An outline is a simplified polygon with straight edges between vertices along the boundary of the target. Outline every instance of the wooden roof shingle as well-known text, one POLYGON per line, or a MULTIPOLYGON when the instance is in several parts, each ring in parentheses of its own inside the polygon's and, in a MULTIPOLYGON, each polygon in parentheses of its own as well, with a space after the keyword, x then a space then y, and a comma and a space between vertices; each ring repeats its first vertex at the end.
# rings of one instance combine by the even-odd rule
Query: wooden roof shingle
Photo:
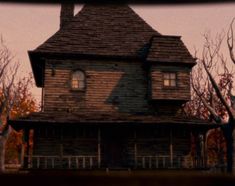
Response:
POLYGON ((180 36, 175 36, 157 35, 152 37, 152 40, 150 44, 151 46, 148 53, 147 57, 147 61, 157 62, 161 62, 172 63, 172 62, 177 63, 193 64, 194 65, 195 64, 195 60, 191 55, 186 47, 182 41, 180 36))
POLYGON ((89 5, 84 5, 84 6, 80 12, 65 26, 63 27, 45 42, 37 48, 34 52, 39 52, 83 54, 113 56, 136 56, 141 48, 148 42, 152 35, 161 35, 151 27, 142 19, 129 7, 126 5, 89 5))

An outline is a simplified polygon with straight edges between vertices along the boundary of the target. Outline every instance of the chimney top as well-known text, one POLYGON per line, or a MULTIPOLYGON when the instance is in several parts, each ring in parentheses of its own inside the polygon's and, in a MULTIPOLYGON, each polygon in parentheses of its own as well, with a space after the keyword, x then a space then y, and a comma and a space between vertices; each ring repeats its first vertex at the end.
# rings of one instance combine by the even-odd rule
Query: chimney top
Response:
POLYGON ((64 27, 67 23, 69 23, 74 16, 74 4, 72 3, 68 3, 64 4, 61 4, 60 19, 60 28, 64 27))

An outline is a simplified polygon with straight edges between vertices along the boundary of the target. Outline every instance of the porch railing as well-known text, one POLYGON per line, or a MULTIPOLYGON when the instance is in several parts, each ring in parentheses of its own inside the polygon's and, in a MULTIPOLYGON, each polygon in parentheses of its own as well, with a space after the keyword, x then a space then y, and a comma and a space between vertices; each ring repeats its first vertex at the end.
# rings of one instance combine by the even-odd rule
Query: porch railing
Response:
POLYGON ((98 163, 97 156, 80 156, 82 155, 76 156, 42 156, 36 155, 38 156, 31 156, 29 159, 27 157, 25 158, 28 159, 28 168, 47 169, 65 168, 68 169, 89 169, 99 166, 97 165, 98 163))
POLYGON ((181 156, 174 156, 172 159, 170 156, 166 155, 160 155, 156 156, 137 156, 136 159, 136 168, 149 169, 169 168, 182 168, 182 163, 183 157, 181 156))
MULTIPOLYGON (((89 169, 98 168, 100 167, 98 159, 98 156, 85 156, 81 155, 77 156, 50 156, 34 155, 28 158, 26 155, 26 157, 25 168, 42 169, 89 169)), ((184 165, 185 161, 183 156, 174 156, 172 157, 168 155, 159 155, 155 156, 145 155, 138 155, 140 156, 136 156, 135 163, 135 168, 140 169, 156 169, 183 168, 187 168, 184 165)), ((193 160, 195 159, 189 159, 190 165, 188 168, 205 168, 205 164, 203 164, 198 160, 200 159, 193 160)))

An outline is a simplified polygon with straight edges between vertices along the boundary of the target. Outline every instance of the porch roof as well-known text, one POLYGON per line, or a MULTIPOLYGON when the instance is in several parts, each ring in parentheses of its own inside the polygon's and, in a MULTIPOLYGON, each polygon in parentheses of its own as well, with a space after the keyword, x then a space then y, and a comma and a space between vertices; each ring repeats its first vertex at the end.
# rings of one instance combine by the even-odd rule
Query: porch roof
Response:
POLYGON ((12 119, 8 120, 8 124, 10 124, 14 129, 32 128, 40 126, 53 125, 81 125, 86 124, 86 125, 90 124, 95 125, 106 125, 117 124, 121 125, 125 124, 136 125, 146 124, 159 125, 175 125, 173 124, 182 125, 195 126, 199 127, 212 128, 220 127, 217 124, 203 120, 195 118, 183 116, 166 116, 148 115, 140 114, 132 115, 134 114, 106 113, 88 113, 84 114, 74 113, 61 113, 39 112, 37 113, 33 113, 25 117, 17 119, 12 119))

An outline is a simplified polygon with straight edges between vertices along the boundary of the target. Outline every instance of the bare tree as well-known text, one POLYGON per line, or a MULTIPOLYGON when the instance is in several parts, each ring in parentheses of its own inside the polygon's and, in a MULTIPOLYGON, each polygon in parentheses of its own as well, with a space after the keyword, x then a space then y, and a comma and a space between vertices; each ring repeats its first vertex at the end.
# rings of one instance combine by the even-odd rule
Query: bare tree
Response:
POLYGON ((11 53, 7 47, 5 45, 2 38, 1 37, 0 46, 0 171, 4 171, 4 165, 5 149, 5 145, 9 132, 8 128, 5 124, 6 118, 9 115, 9 111, 13 105, 13 102, 15 96, 16 96, 14 91, 12 91, 18 68, 18 64, 11 66, 12 61, 13 57, 11 53))
POLYGON ((21 117, 24 110, 24 113, 29 113, 31 108, 30 105, 36 106, 36 101, 34 100, 29 92, 30 86, 32 82, 32 77, 23 78, 19 78, 18 74, 19 68, 19 64, 13 60, 14 57, 10 51, 4 43, 1 37, 0 44, 0 172, 4 171, 5 155, 5 147, 7 139, 11 130, 11 128, 6 125, 7 118, 11 115, 16 116, 17 114, 21 117), (29 100, 29 104, 24 108, 22 107, 22 103, 29 100))
MULTIPOLYGON (((232 69, 228 67, 228 64, 221 51, 221 46, 225 36, 225 34, 221 34, 217 35, 215 39, 211 39, 209 33, 204 35, 205 42, 202 53, 201 57, 198 58, 198 66, 196 70, 192 75, 192 83, 193 93, 196 98, 194 103, 191 102, 191 104, 188 110, 191 115, 198 115, 204 119, 208 119, 215 122, 215 123, 220 124, 226 140, 227 154, 227 172, 231 173, 235 171, 235 150, 234 145, 235 141, 235 132, 234 128, 235 122, 235 97, 233 94, 233 83, 234 73, 232 69)), ((229 30, 227 34, 227 45, 229 50, 230 56, 231 61, 235 64, 234 50, 233 46, 234 42, 233 32, 233 28, 234 18, 230 25, 229 30)))

